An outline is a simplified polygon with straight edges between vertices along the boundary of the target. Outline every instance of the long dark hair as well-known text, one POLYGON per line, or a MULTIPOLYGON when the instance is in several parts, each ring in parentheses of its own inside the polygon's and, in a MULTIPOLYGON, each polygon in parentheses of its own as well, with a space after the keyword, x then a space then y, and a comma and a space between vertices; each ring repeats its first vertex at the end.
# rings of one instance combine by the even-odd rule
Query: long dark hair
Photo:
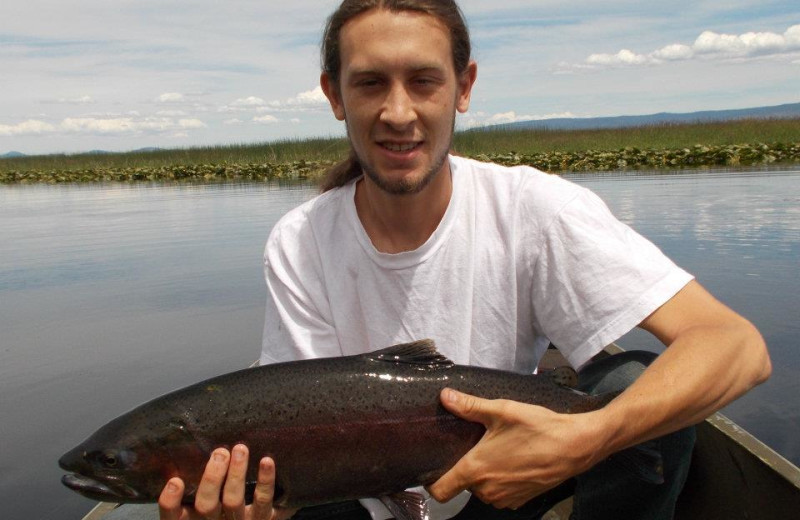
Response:
MULTIPOLYGON (((343 26, 351 19, 371 9, 381 8, 396 12, 403 11, 415 11, 427 14, 440 20, 450 31, 453 63, 457 75, 464 73, 468 68, 471 56, 471 46, 469 34, 462 12, 454 0, 344 0, 339 7, 329 18, 324 32, 321 51, 322 70, 328 75, 332 88, 339 89, 341 71, 340 34, 343 26)), ((323 192, 342 186, 363 173, 355 153, 351 148, 348 158, 332 166, 326 173, 319 189, 323 192)))

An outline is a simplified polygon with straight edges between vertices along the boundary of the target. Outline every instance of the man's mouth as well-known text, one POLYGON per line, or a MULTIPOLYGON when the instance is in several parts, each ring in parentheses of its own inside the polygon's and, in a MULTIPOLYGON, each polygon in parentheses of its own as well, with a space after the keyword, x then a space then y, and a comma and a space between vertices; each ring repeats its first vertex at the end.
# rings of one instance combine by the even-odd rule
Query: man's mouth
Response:
POLYGON ((416 148, 421 145, 421 142, 395 143, 397 142, 380 142, 381 146, 392 152, 405 152, 410 151, 416 148))

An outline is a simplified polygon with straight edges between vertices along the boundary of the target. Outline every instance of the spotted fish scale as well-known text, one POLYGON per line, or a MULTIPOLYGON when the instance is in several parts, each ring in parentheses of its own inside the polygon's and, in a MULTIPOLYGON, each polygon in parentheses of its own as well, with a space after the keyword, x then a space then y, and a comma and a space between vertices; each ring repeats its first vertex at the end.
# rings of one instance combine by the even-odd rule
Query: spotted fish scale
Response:
POLYGON ((64 484, 94 499, 124 502, 155 502, 169 477, 180 476, 186 484, 185 502, 192 503, 206 462, 214 449, 244 443, 250 448, 251 459, 248 471, 248 495, 252 496, 259 458, 270 455, 276 462, 276 505, 298 507, 359 498, 383 496, 435 481, 475 444, 485 432, 483 425, 464 421, 444 410, 438 398, 442 389, 447 387, 489 399, 503 398, 546 407, 559 413, 580 413, 600 408, 614 396, 589 396, 554 383, 550 377, 457 365, 437 352, 432 341, 425 340, 361 355, 281 363, 243 370, 209 379, 150 401, 108 423, 80 445, 63 456, 59 464, 74 475, 65 476, 64 484))

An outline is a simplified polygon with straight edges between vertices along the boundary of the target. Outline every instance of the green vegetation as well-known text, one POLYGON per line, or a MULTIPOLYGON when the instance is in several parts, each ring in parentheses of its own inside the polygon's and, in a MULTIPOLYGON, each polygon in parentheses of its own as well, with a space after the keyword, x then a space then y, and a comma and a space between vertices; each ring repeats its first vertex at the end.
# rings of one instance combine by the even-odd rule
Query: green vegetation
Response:
POLYGON ((664 150, 690 148, 695 145, 722 146, 761 143, 797 143, 800 139, 800 119, 754 119, 725 122, 689 124, 671 124, 615 129, 575 130, 528 130, 478 129, 457 134, 455 144, 458 151, 467 156, 484 154, 516 152, 520 154, 532 154, 548 152, 580 152, 590 150, 614 151, 629 148, 664 150))
MULTIPOLYGON (((663 125, 618 129, 590 130, 516 130, 499 128, 465 131, 456 133, 454 147, 459 154, 509 165, 528 164, 550 172, 666 168, 691 168, 721 166, 743 166, 800 162, 800 119, 782 120, 748 120, 712 123, 663 125)), ((52 155, 0 159, 0 183, 31 183, 135 181, 185 181, 208 182, 235 180, 305 179, 317 177, 329 166, 346 155, 348 146, 345 138, 290 140, 260 144, 206 147, 107 154, 52 155)))

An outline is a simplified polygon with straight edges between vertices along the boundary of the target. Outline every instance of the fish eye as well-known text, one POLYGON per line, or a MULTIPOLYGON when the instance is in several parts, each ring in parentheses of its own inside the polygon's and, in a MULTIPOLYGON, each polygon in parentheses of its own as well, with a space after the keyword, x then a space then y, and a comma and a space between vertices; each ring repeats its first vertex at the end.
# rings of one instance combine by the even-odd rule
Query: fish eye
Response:
POLYGON ((99 453, 99 461, 105 466, 109 468, 115 468, 118 463, 118 459, 116 453, 112 451, 106 451, 99 453))

